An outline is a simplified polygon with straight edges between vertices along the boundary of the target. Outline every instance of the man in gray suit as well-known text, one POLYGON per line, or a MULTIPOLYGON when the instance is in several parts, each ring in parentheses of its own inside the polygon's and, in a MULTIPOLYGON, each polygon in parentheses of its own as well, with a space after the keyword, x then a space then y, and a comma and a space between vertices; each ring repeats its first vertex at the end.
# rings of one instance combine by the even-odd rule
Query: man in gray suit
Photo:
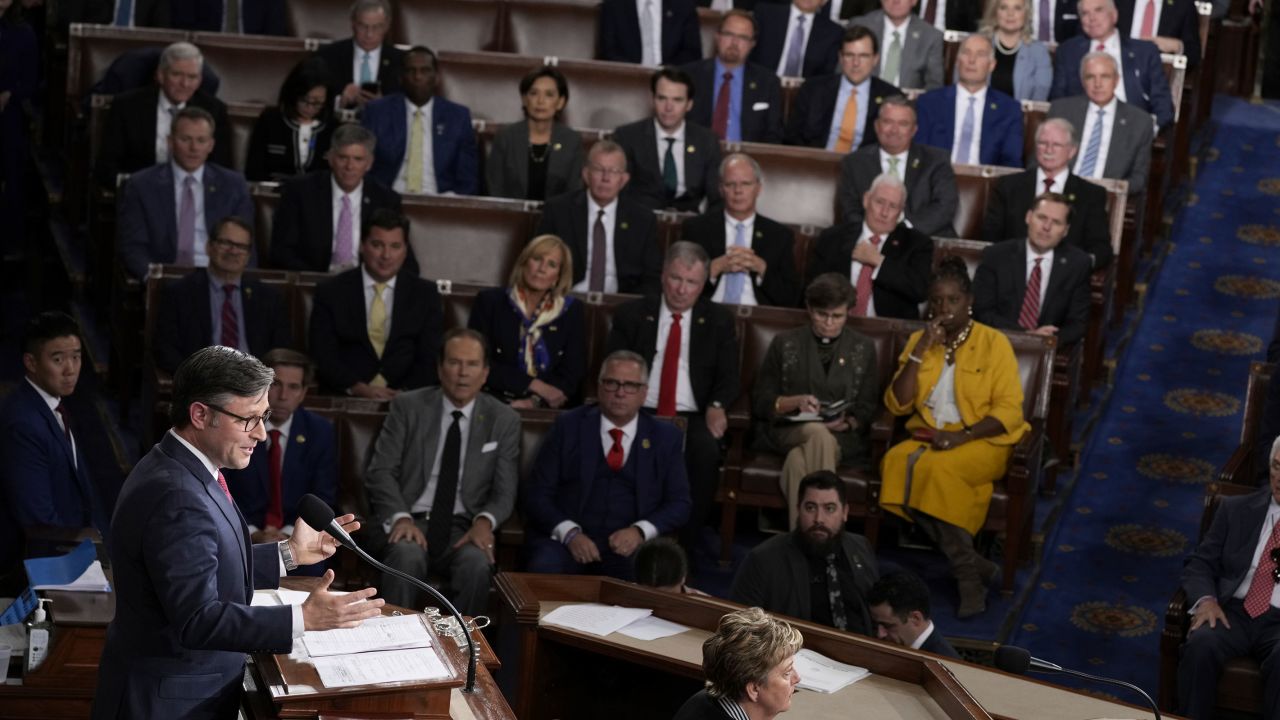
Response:
MULTIPOLYGON (((365 479, 375 535, 380 531, 387 536, 381 559, 390 566, 424 580, 430 565, 450 577, 450 598, 463 614, 474 615, 485 612, 494 556, 494 532, 510 515, 516 498, 520 419, 515 411, 481 391, 488 376, 487 344, 482 334, 470 329, 455 329, 445 334, 438 371, 441 386, 399 393, 393 401, 374 448, 365 479)), ((388 603, 413 608, 420 607, 417 588, 386 574, 379 586, 388 603)))
POLYGON ((865 216, 862 200, 877 176, 885 173, 901 179, 907 190, 905 219, 916 230, 927 235, 954 237, 953 220, 959 203, 955 177, 947 151, 913 142, 917 127, 915 107, 904 96, 894 96, 883 100, 875 125, 878 143, 865 145, 842 159, 837 198, 843 222, 861 222, 865 216))
POLYGON ((851 24, 867 27, 876 34, 881 50, 877 76, 896 87, 929 90, 941 87, 944 81, 943 33, 911 11, 919 0, 881 0, 881 8, 854 19, 851 24))
POLYGON ((1107 52, 1088 53, 1081 62, 1081 76, 1086 95, 1063 98, 1051 102, 1048 118, 1064 118, 1080 130, 1081 149, 1072 172, 1083 178, 1127 179, 1131 196, 1143 193, 1147 185, 1151 146, 1154 138, 1152 123, 1148 113, 1118 99, 1115 94, 1120 75, 1114 60, 1107 52))

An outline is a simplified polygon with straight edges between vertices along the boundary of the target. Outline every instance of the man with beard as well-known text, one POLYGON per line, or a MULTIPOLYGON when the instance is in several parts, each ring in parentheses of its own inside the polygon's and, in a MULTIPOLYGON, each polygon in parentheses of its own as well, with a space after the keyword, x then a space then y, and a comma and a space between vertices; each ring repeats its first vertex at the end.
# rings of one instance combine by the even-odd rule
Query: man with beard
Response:
POLYGON ((744 560, 733 582, 729 597, 735 602, 861 634, 875 636, 865 597, 879 576, 876 559, 866 538, 843 530, 848 514, 843 482, 832 471, 811 472, 799 485, 798 518, 795 531, 773 537, 754 548, 744 560))

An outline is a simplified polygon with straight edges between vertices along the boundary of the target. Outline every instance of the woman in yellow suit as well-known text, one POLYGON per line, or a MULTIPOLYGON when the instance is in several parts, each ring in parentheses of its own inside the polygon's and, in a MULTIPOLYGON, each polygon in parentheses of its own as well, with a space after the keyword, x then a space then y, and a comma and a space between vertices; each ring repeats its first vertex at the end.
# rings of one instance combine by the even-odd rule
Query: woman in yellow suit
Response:
POLYGON ((928 303, 929 326, 911 335, 884 401, 892 414, 911 417, 906 423, 913 436, 890 449, 883 460, 881 505, 886 510, 918 524, 946 556, 959 590, 958 618, 981 614, 986 608, 986 584, 997 578, 998 565, 980 556, 973 547, 973 536, 984 524, 995 480, 1003 476, 1015 444, 1030 429, 1022 415, 1023 397, 1016 359, 1009 341, 1000 331, 972 321, 970 280, 961 258, 945 257, 931 281, 928 303))

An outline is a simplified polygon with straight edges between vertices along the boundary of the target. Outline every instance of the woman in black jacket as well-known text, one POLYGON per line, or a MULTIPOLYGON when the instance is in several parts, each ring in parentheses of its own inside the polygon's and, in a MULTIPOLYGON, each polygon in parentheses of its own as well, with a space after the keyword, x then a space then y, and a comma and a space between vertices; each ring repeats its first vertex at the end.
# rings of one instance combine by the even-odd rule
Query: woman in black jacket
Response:
POLYGON ((323 60, 311 58, 301 62, 292 69, 281 88, 277 105, 264 110, 255 123, 250 139, 245 176, 250 181, 277 181, 328 168, 326 156, 336 122, 328 92, 329 72, 323 60))

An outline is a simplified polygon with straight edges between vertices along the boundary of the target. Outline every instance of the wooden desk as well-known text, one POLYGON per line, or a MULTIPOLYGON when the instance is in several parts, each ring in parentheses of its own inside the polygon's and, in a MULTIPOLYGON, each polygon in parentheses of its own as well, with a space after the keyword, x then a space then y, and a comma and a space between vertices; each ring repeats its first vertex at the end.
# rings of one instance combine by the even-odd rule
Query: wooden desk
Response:
MULTIPOLYGON (((600 703, 584 709, 599 692, 574 688, 588 682, 610 683, 609 677, 624 678, 606 689, 620 699, 606 707, 613 717, 670 717, 676 707, 702 686, 701 644, 715 628, 721 615, 742 606, 718 599, 664 593, 608 578, 502 573, 496 579, 504 601, 502 627, 515 627, 520 647, 520 671, 515 699, 517 715, 524 720, 559 717, 568 720, 601 712, 600 703), (654 641, 640 641, 616 633, 603 638, 539 623, 542 617, 560 604, 593 602, 654 609, 655 616, 694 628, 679 635, 654 641)), ((859 716, 941 720, 945 718, 1024 718, 1038 720, 1073 720, 1104 717, 1152 719, 1151 713, 1128 704, 1110 702, 1030 679, 889 644, 797 620, 791 620, 804 635, 804 646, 836 660, 868 668, 874 675, 832 694, 803 691, 796 693, 786 720, 847 719, 853 706, 859 716)))

